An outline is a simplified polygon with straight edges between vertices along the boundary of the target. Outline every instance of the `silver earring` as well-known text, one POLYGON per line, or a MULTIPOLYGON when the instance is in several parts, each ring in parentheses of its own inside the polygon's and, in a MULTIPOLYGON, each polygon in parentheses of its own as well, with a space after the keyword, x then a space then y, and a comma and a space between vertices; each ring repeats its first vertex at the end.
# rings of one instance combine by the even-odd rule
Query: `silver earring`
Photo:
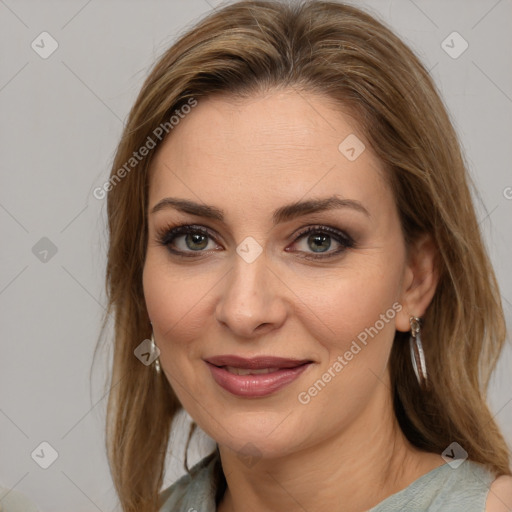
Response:
POLYGON ((153 356, 156 352, 158 355, 154 361, 155 365, 155 369, 158 374, 161 372, 161 368, 159 358, 159 350, 155 343, 154 339, 154 335, 152 331, 151 340, 151 353, 153 356))
POLYGON ((421 388, 426 388, 428 383, 428 377, 424 353, 421 340, 420 329, 420 318, 412 316, 410 318, 411 334, 409 341, 412 364, 419 384, 421 388))

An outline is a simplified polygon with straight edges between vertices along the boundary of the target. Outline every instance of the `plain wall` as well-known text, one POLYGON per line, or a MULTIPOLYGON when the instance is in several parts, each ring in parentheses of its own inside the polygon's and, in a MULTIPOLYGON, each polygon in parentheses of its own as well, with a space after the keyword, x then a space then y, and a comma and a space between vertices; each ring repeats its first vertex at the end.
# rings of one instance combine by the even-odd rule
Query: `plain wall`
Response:
MULTIPOLYGON (((46 1, 6 0, 0 3, 0 146, 1 154, 0 223, 1 227, 0 310, 2 331, 0 371, 0 485, 12 487, 32 498, 43 512, 112 511, 117 505, 105 455, 103 433, 106 398, 103 389, 108 353, 99 356, 91 385, 89 374, 105 302, 103 279, 105 263, 105 201, 94 198, 91 191, 106 181, 123 124, 147 73, 157 57, 194 22, 220 4, 210 0, 46 1), (48 469, 42 469, 30 455, 45 440, 58 452, 58 457, 48 469), (44 60, 30 45, 45 30, 59 43, 56 51, 44 60)), ((498 277, 509 328, 512 320, 512 231, 512 71, 510 65, 512 2, 491 0, 376 0, 355 2, 381 17, 419 54, 438 85, 460 135, 470 170, 482 197, 477 204, 479 219, 498 277), (470 45, 456 60, 442 50, 442 42, 456 30, 470 45)), ((508 441, 512 446, 512 351, 509 341, 491 385, 489 403, 508 441)), ((182 474, 183 431, 179 431, 175 441, 178 450, 169 462, 166 486, 182 474)), ((200 435, 189 456, 192 464, 211 449, 212 441, 200 435)), ((51 49, 51 40, 46 37, 44 46, 39 41, 39 51, 51 49)))

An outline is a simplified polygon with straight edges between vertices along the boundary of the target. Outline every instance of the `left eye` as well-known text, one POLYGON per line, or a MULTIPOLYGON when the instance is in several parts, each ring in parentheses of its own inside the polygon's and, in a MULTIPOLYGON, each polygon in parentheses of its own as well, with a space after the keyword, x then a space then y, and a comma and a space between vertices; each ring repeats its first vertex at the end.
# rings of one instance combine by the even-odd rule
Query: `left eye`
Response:
POLYGON ((311 258, 320 258, 334 256, 346 250, 346 249, 354 246, 353 239, 343 232, 326 227, 315 227, 313 228, 309 228, 300 234, 295 241, 295 245, 300 240, 302 244, 302 248, 301 252, 309 252, 308 249, 314 253, 314 255, 305 256, 311 258), (337 250, 329 251, 333 239, 339 246, 337 250), (328 254, 323 256, 324 252, 328 254))

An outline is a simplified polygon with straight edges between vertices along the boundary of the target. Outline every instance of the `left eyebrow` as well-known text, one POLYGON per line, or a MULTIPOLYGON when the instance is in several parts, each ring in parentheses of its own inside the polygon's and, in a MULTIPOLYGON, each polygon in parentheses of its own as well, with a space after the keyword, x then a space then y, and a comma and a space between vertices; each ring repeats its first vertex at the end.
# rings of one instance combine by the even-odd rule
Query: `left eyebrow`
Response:
POLYGON ((358 201, 350 199, 342 199, 335 195, 327 198, 313 199, 294 203, 281 207, 274 211, 273 216, 273 225, 284 222, 307 214, 330 210, 345 208, 349 208, 362 213, 371 219, 371 216, 367 209, 358 201))
MULTIPOLYGON (((367 209, 357 200, 339 198, 335 195, 330 197, 300 201, 280 207, 274 211, 272 217, 273 225, 291 220, 298 217, 313 213, 344 208, 349 208, 361 213, 370 218, 371 216, 367 209)), ((152 208, 151 215, 166 208, 172 208, 192 215, 214 219, 223 222, 225 217, 224 211, 213 206, 197 203, 189 200, 169 197, 163 199, 152 208)))

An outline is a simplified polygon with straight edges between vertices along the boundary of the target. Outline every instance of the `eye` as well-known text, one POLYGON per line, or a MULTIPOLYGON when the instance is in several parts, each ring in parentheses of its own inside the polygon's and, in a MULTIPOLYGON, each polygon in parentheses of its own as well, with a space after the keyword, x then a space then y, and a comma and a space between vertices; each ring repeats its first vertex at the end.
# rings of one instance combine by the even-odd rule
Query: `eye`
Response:
POLYGON ((197 253, 204 252, 208 248, 209 240, 213 238, 210 232, 206 229, 200 226, 188 225, 182 225, 174 227, 167 227, 157 232, 158 242, 162 245, 166 246, 171 253, 187 257, 195 257, 197 253))
POLYGON ((300 240, 302 245, 300 252, 309 253, 305 258, 316 259, 328 258, 338 255, 347 249, 355 246, 355 242, 349 235, 337 229, 331 228, 327 226, 311 226, 302 231, 295 240, 294 245, 300 240), (338 246, 336 250, 330 251, 333 239, 338 246))

